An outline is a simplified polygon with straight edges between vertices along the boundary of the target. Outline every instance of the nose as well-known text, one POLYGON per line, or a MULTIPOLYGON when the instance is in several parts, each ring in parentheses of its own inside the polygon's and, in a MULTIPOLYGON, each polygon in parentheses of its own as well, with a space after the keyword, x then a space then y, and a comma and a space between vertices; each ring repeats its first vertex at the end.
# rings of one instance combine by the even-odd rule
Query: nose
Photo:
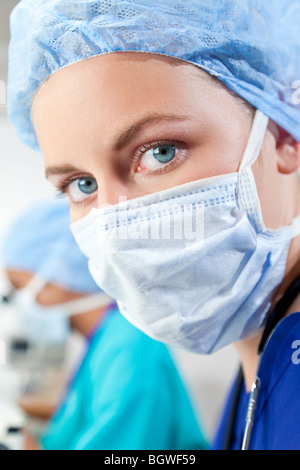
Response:
POLYGON ((98 184, 98 198, 97 203, 99 208, 110 205, 114 205, 124 201, 136 198, 141 196, 145 194, 143 188, 138 185, 133 181, 124 181, 117 177, 111 174, 106 176, 106 177, 102 174, 98 184))
POLYGON ((99 208, 99 209, 118 204, 121 202, 133 199, 144 195, 148 193, 142 185, 138 184, 132 179, 129 177, 116 175, 114 172, 103 170, 101 172, 97 171, 93 172, 93 178, 95 178, 98 187, 95 199, 94 198, 90 204, 84 205, 72 204, 71 202, 70 208, 71 222, 73 223, 87 215, 92 208, 99 208))

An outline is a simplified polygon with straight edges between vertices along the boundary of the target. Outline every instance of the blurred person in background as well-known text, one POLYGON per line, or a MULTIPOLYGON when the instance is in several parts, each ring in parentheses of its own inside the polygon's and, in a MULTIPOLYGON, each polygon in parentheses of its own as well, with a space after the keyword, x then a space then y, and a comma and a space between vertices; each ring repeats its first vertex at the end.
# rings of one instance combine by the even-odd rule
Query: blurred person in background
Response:
POLYGON ((2 260, 11 288, 5 298, 6 303, 15 305, 21 326, 30 343, 57 347, 66 341, 71 329, 80 333, 86 340, 85 351, 67 384, 58 404, 41 403, 37 395, 20 397, 20 405, 29 415, 50 419, 45 428, 37 437, 29 430, 24 430, 26 450, 43 449, 48 450, 121 449, 204 449, 206 445, 196 414, 181 378, 166 346, 148 337, 133 326, 121 315, 114 301, 99 289, 89 273, 87 260, 79 250, 69 229, 69 207, 65 200, 51 200, 34 206, 21 215, 8 232, 4 241, 2 260))

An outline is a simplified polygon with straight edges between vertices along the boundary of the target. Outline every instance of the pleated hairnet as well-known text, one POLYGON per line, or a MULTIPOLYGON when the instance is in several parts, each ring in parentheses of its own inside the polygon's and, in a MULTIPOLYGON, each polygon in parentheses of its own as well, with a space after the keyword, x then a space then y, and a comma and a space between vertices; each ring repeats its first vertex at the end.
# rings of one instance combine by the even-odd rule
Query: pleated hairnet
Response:
POLYGON ((263 112, 300 141, 300 0, 101 0, 22 0, 13 11, 11 18, 11 42, 9 52, 8 106, 10 119, 22 140, 34 148, 38 146, 30 115, 32 99, 39 86, 52 74, 61 68, 93 56, 116 51, 139 51, 164 54, 186 60, 197 65, 218 78, 232 90, 263 112))
POLYGON ((40 275, 46 281, 52 283, 72 292, 85 293, 101 292, 100 288, 95 283, 88 269, 88 261, 79 249, 70 230, 69 203, 65 200, 52 199, 35 204, 24 212, 14 222, 6 234, 1 249, 1 263, 4 268, 25 271, 40 275))

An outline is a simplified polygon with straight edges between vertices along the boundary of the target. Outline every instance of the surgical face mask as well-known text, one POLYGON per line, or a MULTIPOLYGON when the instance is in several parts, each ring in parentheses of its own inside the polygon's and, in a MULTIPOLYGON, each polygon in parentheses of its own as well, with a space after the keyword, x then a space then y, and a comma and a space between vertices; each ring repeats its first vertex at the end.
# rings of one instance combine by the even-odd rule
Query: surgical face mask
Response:
POLYGON ((41 344, 47 346, 52 346, 65 343, 69 336, 70 330, 70 317, 90 311, 94 309, 103 307, 111 303, 111 298, 102 292, 85 296, 74 300, 51 306, 43 306, 36 301, 36 297, 45 285, 45 281, 35 275, 25 288, 15 291, 10 300, 15 308, 21 331, 28 341, 35 344, 41 344))
POLYGON ((211 353, 231 343, 253 335, 263 326, 275 290, 282 280, 291 239, 300 233, 300 218, 295 219, 293 224, 276 230, 267 229, 264 225, 259 200, 251 167, 259 154, 268 122, 267 117, 257 110, 247 146, 242 157, 239 172, 195 181, 102 209, 94 209, 85 217, 72 225, 72 231, 81 249, 89 259, 91 273, 99 286, 117 300, 121 311, 128 320, 151 337, 174 346, 196 353, 211 353))

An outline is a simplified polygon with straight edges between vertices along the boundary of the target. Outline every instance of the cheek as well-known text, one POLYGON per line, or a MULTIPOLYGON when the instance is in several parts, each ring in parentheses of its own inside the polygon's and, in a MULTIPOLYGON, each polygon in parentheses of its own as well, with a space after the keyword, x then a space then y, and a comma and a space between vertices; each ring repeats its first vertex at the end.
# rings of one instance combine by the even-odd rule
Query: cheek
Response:
POLYGON ((88 215, 92 208, 96 208, 97 207, 97 203, 96 202, 92 204, 87 205, 83 204, 76 205, 71 202, 70 203, 70 219, 71 223, 73 223, 88 215))

